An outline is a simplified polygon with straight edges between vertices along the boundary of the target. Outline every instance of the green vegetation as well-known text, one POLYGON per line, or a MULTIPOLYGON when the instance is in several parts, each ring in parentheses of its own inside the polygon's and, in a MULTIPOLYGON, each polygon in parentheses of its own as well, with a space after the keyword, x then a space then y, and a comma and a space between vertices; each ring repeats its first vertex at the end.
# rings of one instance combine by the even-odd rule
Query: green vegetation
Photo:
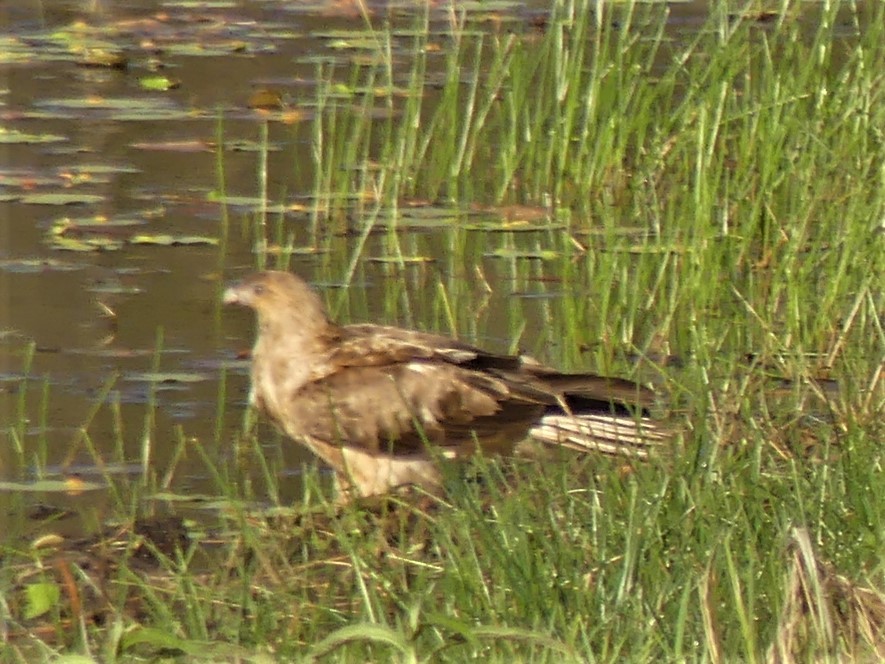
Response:
MULTIPOLYGON (((454 477, 444 502, 421 497, 335 511, 315 473, 308 473, 297 507, 271 514, 253 509, 256 496, 286 504, 285 440, 276 454, 250 433, 219 431, 220 449, 182 434, 169 468, 153 471, 147 441, 141 459, 145 480, 108 475, 122 524, 111 567, 86 566, 88 555, 107 559, 111 538, 65 555, 53 547, 2 550, 0 617, 9 662, 65 652, 110 662, 138 655, 156 659, 378 661, 841 661, 885 655, 885 475, 883 471, 885 329, 885 4, 783 3, 775 15, 713 15, 705 26, 677 39, 665 31, 665 7, 566 2, 554 5, 544 29, 500 35, 454 18, 451 34, 376 32, 377 62, 345 72, 320 69, 311 135, 312 217, 313 248, 333 241, 331 232, 358 220, 352 256, 321 254, 318 272, 332 281, 350 280, 363 265, 371 241, 403 269, 423 246, 409 236, 409 204, 429 200, 446 204, 452 226, 440 281, 427 290, 423 320, 473 339, 481 296, 457 276, 479 270, 482 255, 498 255, 514 290, 537 288, 538 262, 569 296, 546 299, 532 350, 561 365, 640 376, 667 395, 660 412, 679 432, 671 455, 642 464, 567 455, 508 463, 478 460, 478 481, 454 477), (199 459, 214 479, 218 524, 197 526, 189 538, 130 525, 142 498, 166 490, 184 456, 199 459), (481 205, 500 228, 469 244, 471 205, 481 205), (543 210, 530 235, 508 230, 507 216, 543 210)), ((297 246, 281 221, 269 213, 247 228, 259 247, 283 247, 260 260, 286 265, 297 246)), ((10 428, 22 466, 46 452, 25 449, 25 423, 10 428)), ((511 312, 514 345, 519 343, 525 318, 517 303, 511 312)), ((344 294, 338 306, 342 319, 366 310, 344 294)), ((388 298, 399 316, 402 284, 390 283, 388 298)), ((89 436, 90 413, 82 441, 105 467, 89 436)), ((152 400, 145 419, 145 442, 154 426, 152 400)), ((35 396, 45 416, 50 395, 35 396)), ((222 247, 235 226, 226 219, 222 247)), ((120 443, 113 464, 127 461, 120 443)))

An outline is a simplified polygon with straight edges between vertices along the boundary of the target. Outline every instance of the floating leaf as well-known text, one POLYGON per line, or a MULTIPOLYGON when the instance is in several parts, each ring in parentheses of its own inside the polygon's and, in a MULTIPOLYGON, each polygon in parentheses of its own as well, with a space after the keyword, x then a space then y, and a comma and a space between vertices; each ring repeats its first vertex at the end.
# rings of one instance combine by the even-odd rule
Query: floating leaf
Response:
POLYGON ((562 253, 551 250, 524 250, 509 248, 500 248, 485 254, 483 256, 494 258, 545 260, 554 260, 562 257, 562 253))
POLYGON ((360 49, 371 50, 380 49, 379 39, 369 36, 361 38, 339 39, 330 40, 327 44, 329 48, 336 49, 360 49))
POLYGON ((36 107, 54 110, 69 110, 93 113, 105 118, 123 121, 139 121, 178 120, 194 117, 194 113, 185 111, 181 108, 168 96, 151 96, 110 98, 97 96, 80 98, 66 98, 52 99, 35 102, 36 107))
POLYGON ((394 218, 379 219, 377 225, 384 228, 409 229, 423 229, 452 228, 460 225, 457 211, 451 208, 447 208, 428 206, 416 206, 414 207, 400 209, 398 215, 394 218))
POLYGON ((140 169, 132 166, 108 164, 103 163, 93 164, 86 163, 84 164, 78 164, 60 167, 58 170, 59 175, 63 177, 68 173, 79 174, 86 173, 95 175, 112 174, 130 174, 143 172, 140 169))
POLYGON ((219 40, 211 43, 183 43, 167 44, 166 53, 171 56, 199 57, 216 56, 226 56, 232 53, 273 53, 277 48, 271 44, 261 44, 251 43, 241 40, 219 40))
POLYGON ((0 126, 0 144, 35 144, 61 142, 69 140, 66 137, 54 134, 31 134, 0 126))
POLYGON ((125 380, 136 382, 163 383, 193 383, 205 381, 209 378, 207 374, 191 372, 144 372, 142 373, 132 373, 125 376, 125 380))
POLYGON ((95 47, 97 48, 86 48, 76 54, 75 59, 77 65, 85 67, 91 67, 117 69, 126 69, 128 66, 128 59, 122 51, 105 48, 95 47))
POLYGON ((214 152, 214 146, 210 143, 196 139, 194 140, 170 141, 146 142, 140 142, 132 143, 130 147, 143 150, 170 151, 186 153, 203 152, 214 152))
POLYGON ((16 492, 63 493, 80 493, 107 488, 104 485, 92 482, 86 482, 79 478, 56 480, 44 479, 33 482, 0 481, 0 491, 16 492))
POLYGON ((63 217, 55 220, 47 233, 47 243, 52 249, 83 252, 120 249, 127 240, 128 232, 127 227, 144 225, 149 217, 156 216, 162 212, 162 208, 146 210, 138 213, 143 217, 123 216, 109 218, 103 215, 97 215, 79 218, 63 217))
POLYGON ((32 46, 24 44, 18 37, 9 35, 4 35, 0 37, 0 64, 5 64, 27 62, 33 59, 32 46))
POLYGON ((410 265, 429 263, 434 261, 433 258, 425 256, 405 256, 401 257, 391 256, 380 256, 376 257, 370 257, 366 259, 369 262, 383 264, 405 264, 410 265))
POLYGON ((236 501, 220 498, 216 495, 202 494, 194 493, 190 491, 186 493, 177 493, 165 491, 160 491, 150 496, 150 500, 162 501, 172 503, 192 503, 211 510, 219 510, 228 509, 236 505, 236 501))
POLYGON ((33 259, 18 259, 0 260, 0 269, 10 272, 17 273, 33 273, 47 271, 71 271, 84 269, 86 266, 82 264, 69 262, 48 258, 37 258, 33 259))
POLYGON ((163 208, 142 210, 138 212, 112 217, 108 217, 104 215, 97 215, 82 217, 70 217, 66 216, 55 220, 52 225, 52 232, 56 233, 67 232, 71 230, 85 230, 124 227, 142 225, 146 223, 148 218, 152 218, 162 214, 163 208))
POLYGON ((238 196, 221 196, 216 192, 210 192, 207 196, 207 200, 214 202, 218 202, 233 207, 243 207, 252 210, 262 210, 266 212, 279 214, 295 210, 301 210, 304 206, 291 206, 284 204, 271 202, 260 197, 238 196))
POLYGON ((303 121, 311 117, 311 115, 305 110, 301 108, 288 108, 271 116, 271 119, 277 120, 285 124, 292 124, 303 121))
POLYGON ((464 225, 464 229, 485 232, 533 232, 555 230, 560 230, 566 227, 564 224, 545 223, 543 222, 539 223, 532 221, 516 219, 517 220, 500 219, 500 220, 472 222, 464 225))
POLYGON ((175 236, 167 234, 159 234, 155 235, 143 234, 132 236, 128 241, 130 244, 141 245, 175 246, 182 245, 217 245, 219 239, 205 236, 175 236))
POLYGON ((436 206, 426 203, 417 203, 409 205, 402 205, 399 209, 401 217, 410 217, 426 219, 435 219, 439 218, 450 219, 457 218, 461 211, 456 208, 436 206))
POLYGON ((112 251, 119 250, 123 245, 123 241, 101 236, 97 236, 85 238, 77 238, 61 236, 53 236, 49 242, 50 248, 57 250, 79 252, 106 251, 112 251))
POLYGON ((165 91, 178 88, 182 84, 179 80, 168 77, 164 75, 156 75, 152 76, 147 76, 139 79, 139 84, 142 89, 153 91, 165 91))
POLYGON ((470 204, 470 212, 480 214, 490 219, 495 220, 500 219, 510 222, 514 221, 519 222, 548 222, 558 218, 562 220, 569 218, 569 211, 553 210, 545 206, 521 205, 517 204, 496 206, 479 204, 470 204))
POLYGON ((168 98, 147 96, 135 97, 111 97, 91 96, 85 97, 48 99, 35 102, 36 106, 43 108, 63 108, 75 110, 139 110, 145 112, 156 110, 167 110, 174 107, 172 102, 168 98))
POLYGON ((43 205, 68 205, 98 203, 106 198, 100 195, 80 193, 73 193, 51 192, 26 195, 21 198, 21 202, 28 204, 43 205))
POLYGON ((327 252, 327 249, 318 247, 312 245, 296 246, 284 246, 272 244, 265 247, 265 252, 270 255, 316 255, 327 252))
POLYGON ((277 110, 283 108, 283 103, 282 94, 278 91, 265 88, 261 88, 252 93, 247 104, 248 108, 277 110))
POLYGON ((147 112, 143 112, 137 109, 116 111, 109 113, 106 117, 111 120, 124 121, 133 121, 137 122, 146 121, 182 121, 188 119, 192 119, 200 116, 200 112, 195 111, 190 113, 178 108, 170 108, 168 109, 152 109, 147 112))
POLYGON ((238 140, 225 141, 224 145, 224 149, 236 152, 276 152, 282 150, 282 145, 275 143, 270 143, 242 139, 238 140))

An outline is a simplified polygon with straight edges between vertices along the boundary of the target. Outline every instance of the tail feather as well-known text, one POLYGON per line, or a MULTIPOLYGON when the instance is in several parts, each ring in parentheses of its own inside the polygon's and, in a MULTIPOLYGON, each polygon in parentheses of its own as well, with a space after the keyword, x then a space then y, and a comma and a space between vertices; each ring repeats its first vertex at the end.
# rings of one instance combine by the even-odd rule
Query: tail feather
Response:
POLYGON ((626 416, 591 414, 584 414, 576 416, 558 415, 546 415, 530 432, 531 437, 547 444, 556 445, 584 452, 597 452, 617 456, 622 456, 640 459, 648 458, 650 451, 670 440, 670 433, 657 426, 652 419, 644 417, 639 418, 626 416))

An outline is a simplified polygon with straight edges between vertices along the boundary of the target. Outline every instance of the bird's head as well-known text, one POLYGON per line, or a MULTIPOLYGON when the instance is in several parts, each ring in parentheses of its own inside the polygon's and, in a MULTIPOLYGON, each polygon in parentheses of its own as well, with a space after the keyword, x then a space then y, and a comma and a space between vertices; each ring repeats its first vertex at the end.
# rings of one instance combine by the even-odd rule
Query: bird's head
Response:
POLYGON ((329 325, 329 321, 325 306, 319 295, 302 279, 291 273, 282 271, 265 271, 253 274, 226 289, 222 298, 225 304, 235 304, 251 308, 257 313, 260 327, 265 328, 278 323, 290 327, 295 331, 305 332, 322 329, 329 325))

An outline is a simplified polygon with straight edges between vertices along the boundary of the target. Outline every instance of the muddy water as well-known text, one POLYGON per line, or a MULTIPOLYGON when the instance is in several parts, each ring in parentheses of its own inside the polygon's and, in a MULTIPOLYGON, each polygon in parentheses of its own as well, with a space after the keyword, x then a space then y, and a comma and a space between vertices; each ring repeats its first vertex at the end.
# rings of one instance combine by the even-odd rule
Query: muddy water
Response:
MULTIPOLYGON (((128 243, 114 250, 62 251, 46 235, 61 218, 137 219, 138 226, 121 224, 119 238, 140 234, 221 238, 225 211, 209 198, 219 185, 214 146, 220 117, 226 142, 258 140, 263 120, 246 105, 255 88, 274 85, 293 97, 311 98, 316 56, 346 62, 323 32, 365 25, 352 5, 284 2, 177 3, 49 0, 41 3, 5 3, 0 12, 0 115, 2 128, 57 141, 11 140, 0 144, 0 478, 11 483, 0 494, 0 532, 17 534, 30 528, 24 516, 48 508, 81 508, 94 515, 93 525, 106 516, 110 499, 103 489, 79 494, 33 483, 39 479, 101 481, 103 471, 134 480, 140 475, 146 417, 154 417, 148 467, 162 478, 181 434, 223 464, 240 421, 246 388, 245 367, 236 354, 249 344, 253 323, 244 313, 221 312, 218 299, 224 284, 255 266, 247 211, 228 208, 227 243, 174 246, 128 243), (113 46, 129 56, 128 71, 79 66, 50 35, 77 22, 109 29, 113 46), (146 93, 137 83, 155 69, 180 81, 175 90, 146 93), (69 103, 90 99, 142 100, 124 115, 100 105, 84 108, 69 103), (59 206, 57 200, 28 199, 33 193, 87 194, 94 198, 59 206), (190 148, 156 145, 166 142, 195 142, 190 148), (95 451, 83 442, 84 429, 95 451), (222 373, 228 376, 220 398, 222 373)), ((349 290, 335 289, 356 244, 347 233, 332 238, 325 253, 294 258, 292 267, 328 289, 342 320, 378 320, 451 332, 434 292, 442 284, 456 300, 458 332, 472 340, 504 351, 524 325, 519 344, 558 360, 554 341, 541 334, 562 291, 555 266, 528 260, 501 261, 483 257, 483 235, 439 227, 403 239, 411 253, 431 260, 400 272, 378 262, 361 261, 349 290), (467 246, 456 260, 450 247, 467 246)), ((302 128, 271 123, 268 138, 278 149, 269 157, 269 189, 294 198, 311 190, 309 122, 302 128)), ((226 150, 223 175, 229 195, 257 196, 257 152, 226 150)), ((190 448, 176 464, 169 490, 183 494, 213 490, 201 458, 190 448)), ((703 23, 706 2, 672 4, 671 29, 689 33, 703 23)), ((503 4, 496 12, 519 24, 545 14, 545 4, 503 4)), ((279 467, 294 469, 305 459, 294 446, 285 446, 279 467)), ((309 243, 306 215, 288 221, 299 242, 309 243)), ((561 250, 555 234, 541 233, 524 241, 561 250)), ((408 22, 411 3, 402 3, 391 15, 408 22)), ((372 239, 364 255, 377 257, 384 249, 372 239)), ((382 5, 372 5, 377 18, 388 12, 382 5)))

